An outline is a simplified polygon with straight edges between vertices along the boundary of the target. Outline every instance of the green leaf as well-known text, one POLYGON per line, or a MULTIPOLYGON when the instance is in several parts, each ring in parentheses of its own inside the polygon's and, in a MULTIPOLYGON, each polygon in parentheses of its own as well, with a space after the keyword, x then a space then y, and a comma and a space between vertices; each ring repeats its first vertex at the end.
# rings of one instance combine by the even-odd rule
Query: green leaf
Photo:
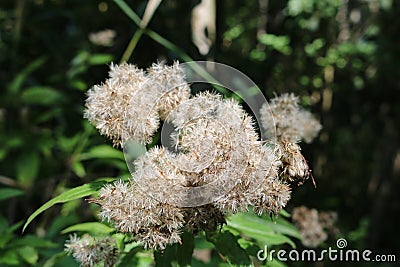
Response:
POLYGON ((197 235, 194 241, 195 241, 195 248, 198 249, 210 249, 214 248, 214 245, 206 240, 205 236, 202 233, 201 235, 197 235))
POLYGON ((139 16, 127 5, 125 1, 121 0, 114 0, 114 1, 125 13, 137 26, 140 26, 141 20, 139 16))
POLYGON ((23 191, 18 189, 12 188, 4 188, 0 189, 0 201, 3 200, 18 196, 23 195, 24 193, 23 191))
POLYGON ((12 233, 16 230, 21 226, 23 222, 21 221, 18 222, 8 227, 7 228, 5 232, 8 233, 12 233))
POLYGON ((108 145, 101 145, 94 147, 87 152, 86 153, 82 153, 79 157, 80 160, 96 159, 101 158, 106 158, 106 159, 110 158, 114 158, 124 160, 124 156, 122 152, 122 151, 119 150, 112 147, 108 145))
POLYGON ((57 91, 53 88, 45 86, 34 86, 26 89, 22 92, 21 99, 24 103, 28 104, 45 105, 45 106, 50 105, 56 104, 62 100, 62 94, 57 91))
POLYGON ((17 239, 13 241, 12 245, 16 247, 29 246, 35 248, 52 248, 57 247, 57 244, 45 239, 32 235, 28 235, 21 238, 17 239))
POLYGON ((83 162, 78 161, 75 161, 72 165, 72 169, 75 174, 79 177, 81 178, 85 176, 86 174, 86 172, 84 167, 82 163, 83 162))
POLYGON ((239 213, 233 216, 232 216, 227 219, 227 224, 228 228, 232 228, 249 237, 254 239, 258 241, 260 245, 275 245, 287 243, 294 247, 295 247, 294 242, 287 237, 282 234, 287 234, 295 237, 300 238, 300 235, 294 227, 287 223, 281 220, 278 225, 278 220, 276 223, 272 222, 265 218, 259 217, 257 215, 248 213, 239 213))
POLYGON ((17 179, 23 186, 27 187, 31 187, 37 175, 39 168, 39 163, 40 163, 38 154, 34 152, 25 152, 27 153, 22 153, 22 154, 17 163, 17 179))
POLYGON ((10 84, 9 86, 9 90, 11 93, 15 93, 19 91, 22 86, 28 75, 37 69, 45 63, 45 58, 43 57, 41 57, 35 60, 31 63, 18 74, 10 84))
MULTIPOLYGON (((301 237, 300 233, 298 232, 297 228, 284 218, 279 216, 275 221, 271 221, 266 215, 261 217, 251 213, 239 213, 235 215, 228 218, 232 223, 249 225, 252 224, 261 225, 264 227, 266 227, 274 232, 283 234, 291 236, 300 239, 301 237)), ((284 216, 290 215, 286 212, 280 213, 284 216)))
POLYGON ((66 256, 66 252, 62 251, 64 252, 62 252, 55 254, 46 261, 43 265, 43 267, 51 267, 56 266, 55 264, 61 259, 66 256))
POLYGON ((9 250, 2 254, 0 258, 0 263, 10 265, 20 265, 20 261, 16 251, 13 250, 9 250))
POLYGON ((17 249, 17 253, 28 263, 32 265, 36 263, 39 257, 38 255, 38 251, 32 247, 30 246, 25 246, 17 249))
POLYGON ((0 238, 0 249, 6 246, 9 242, 11 240, 14 238, 13 234, 9 233, 1 233, 0 238))
POLYGON ((161 251, 155 251, 154 256, 156 263, 156 267, 176 266, 176 263, 178 263, 178 266, 191 266, 192 256, 194 248, 194 238, 192 233, 188 232, 184 232, 181 236, 182 244, 168 245, 165 250, 161 251))
POLYGON ((88 87, 88 86, 84 81, 76 79, 77 80, 71 80, 70 82, 70 86, 75 89, 82 91, 85 91, 88 87))
POLYGON ((164 249, 166 250, 160 251, 161 250, 154 251, 155 265, 157 267, 170 267, 175 260, 176 262, 176 256, 177 252, 176 249, 176 245, 171 245, 173 246, 168 246, 164 249))
POLYGON ((115 231, 115 229, 104 224, 99 222, 86 222, 88 223, 83 223, 74 225, 67 228, 61 231, 62 234, 64 234, 72 232, 86 232, 91 233, 95 235, 104 235, 109 234, 115 231))
POLYGON ((282 209, 279 214, 280 215, 287 218, 291 217, 291 216, 288 212, 283 209, 282 209))
POLYGON ((98 181, 94 182, 73 188, 50 200, 43 205, 31 215, 30 215, 25 224, 23 228, 23 233, 27 226, 40 214, 51 207, 56 204, 63 203, 73 200, 92 195, 96 193, 109 179, 104 179, 106 180, 98 181))
POLYGON ((182 243, 183 244, 178 245, 177 248, 177 259, 180 266, 190 266, 191 264, 193 251, 194 249, 194 238, 192 233, 186 231, 181 235, 182 243))
POLYGON ((102 65, 110 63, 113 59, 113 56, 109 54, 94 54, 90 56, 88 62, 91 65, 102 65))
POLYGON ((251 263, 250 259, 246 252, 238 243, 239 238, 228 231, 225 231, 211 234, 207 233, 207 240, 215 245, 215 247, 220 254, 229 262, 233 264, 242 265, 250 265, 251 263))

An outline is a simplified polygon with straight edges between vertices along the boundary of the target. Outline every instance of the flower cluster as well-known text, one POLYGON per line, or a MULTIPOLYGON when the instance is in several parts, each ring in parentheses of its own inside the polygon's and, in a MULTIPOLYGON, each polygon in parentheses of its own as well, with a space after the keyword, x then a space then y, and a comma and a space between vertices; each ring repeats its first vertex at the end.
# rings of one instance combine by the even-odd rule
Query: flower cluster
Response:
POLYGON ((336 233, 337 231, 334 225, 337 219, 337 214, 334 212, 317 211, 316 209, 310 209, 304 206, 300 206, 293 210, 292 219, 296 226, 299 230, 302 236, 302 244, 307 247, 316 247, 326 240, 328 236, 328 233, 336 233))
POLYGON ((318 120, 314 118, 310 112, 302 108, 299 104, 299 98, 293 94, 285 93, 278 97, 271 99, 269 104, 264 104, 260 111, 262 124, 265 131, 268 136, 273 136, 276 129, 276 135, 278 140, 284 140, 288 142, 295 143, 303 140, 307 143, 311 143, 313 139, 317 136, 322 127, 318 120))
POLYGON ((102 134, 107 136, 113 141, 115 145, 121 145, 122 141, 129 140, 133 140, 143 143, 150 143, 152 137, 159 127, 160 117, 165 118, 169 111, 182 101, 189 98, 190 88, 186 83, 183 83, 183 74, 177 63, 172 66, 168 66, 161 64, 155 64, 146 72, 130 64, 124 63, 120 65, 111 65, 109 74, 110 78, 102 85, 96 85, 88 91, 88 97, 86 101, 86 109, 84 115, 102 134), (161 84, 160 80, 164 80, 164 84, 161 84))
POLYGON ((285 94, 271 99, 270 104, 264 104, 260 111, 261 115, 261 123, 267 136, 272 136, 276 133, 276 137, 273 141, 278 149, 279 153, 279 159, 282 163, 279 171, 283 179, 289 183, 296 182, 301 185, 310 175, 310 170, 306 161, 301 153, 301 148, 297 143, 303 140, 308 143, 311 143, 313 139, 317 136, 322 127, 318 120, 314 118, 310 112, 302 108, 299 104, 299 98, 291 94, 285 94))
MULTIPOLYGON (((145 72, 131 65, 125 63, 121 65, 111 65, 110 78, 103 84, 94 86, 88 93, 86 104, 85 117, 99 129, 100 133, 106 135, 117 145, 132 141, 148 144, 157 130, 161 121, 172 123, 175 129, 171 137, 175 150, 169 150, 165 147, 153 147, 134 161, 133 179, 128 182, 118 181, 102 188, 96 201, 101 207, 100 217, 104 220, 112 222, 117 230, 126 233, 132 233, 145 248, 154 249, 163 249, 169 244, 181 242, 180 235, 184 228, 195 233, 203 230, 212 231, 223 224, 227 214, 248 210, 251 205, 258 214, 266 213, 277 214, 284 207, 290 198, 291 189, 288 182, 307 179, 309 171, 308 166, 300 152, 300 148, 292 138, 287 139, 282 136, 298 136, 305 139, 311 135, 309 130, 290 129, 290 124, 284 125, 285 129, 279 130, 280 141, 274 143, 261 141, 257 133, 253 120, 235 100, 223 99, 220 95, 206 92, 192 96, 183 71, 176 62, 173 66, 155 64, 145 72), (284 132, 297 132, 289 134, 284 132)), ((273 127, 275 123, 264 120, 266 129, 273 127)), ((278 100, 274 100, 272 107, 277 106, 284 109, 278 100)), ((297 100, 290 104, 291 108, 298 110, 297 100)), ((280 117, 279 112, 273 112, 276 122, 280 117)), ((283 98, 295 99, 294 95, 283 98)))
POLYGON ((65 250, 68 254, 72 254, 75 259, 80 262, 81 266, 90 267, 94 266, 98 264, 103 264, 103 266, 110 267, 114 266, 118 258, 118 252, 115 240, 110 237, 106 237, 96 238, 88 235, 84 235, 80 238, 75 235, 71 235, 69 241, 68 239, 65 245, 65 250))

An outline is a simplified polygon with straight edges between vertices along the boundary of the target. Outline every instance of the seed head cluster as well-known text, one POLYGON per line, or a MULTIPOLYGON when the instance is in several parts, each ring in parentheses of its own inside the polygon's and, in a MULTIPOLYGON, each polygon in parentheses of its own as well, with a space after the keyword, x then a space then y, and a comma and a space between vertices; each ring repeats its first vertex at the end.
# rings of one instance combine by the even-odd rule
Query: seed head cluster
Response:
POLYGON ((278 140, 284 140, 288 142, 295 143, 303 140, 307 143, 311 143, 313 139, 317 136, 322 127, 318 120, 308 111, 302 108, 299 103, 299 98, 293 94, 285 93, 278 97, 276 97, 270 100, 269 104, 264 104, 260 111, 262 125, 267 136, 272 136, 276 130, 276 136, 278 140))
POLYGON ((301 152, 301 148, 297 143, 303 140, 307 143, 311 143, 318 134, 322 127, 318 120, 308 111, 302 108, 299 104, 299 98, 293 94, 285 94, 271 99, 270 104, 264 104, 260 110, 261 116, 261 122, 266 135, 270 136, 276 132, 276 137, 273 141, 277 149, 281 165, 279 171, 281 179, 289 183, 293 183, 302 184, 305 180, 309 178, 311 172, 307 163, 301 152))
MULTIPOLYGON (((155 64, 145 72, 134 66, 125 63, 121 65, 111 65, 110 76, 103 84, 94 86, 88 93, 86 104, 85 117, 99 129, 100 133, 105 135, 118 145, 131 141, 149 144, 158 129, 161 121, 172 123, 174 131, 170 137, 174 150, 155 145, 133 162, 135 168, 130 181, 117 181, 102 188, 96 201, 101 207, 100 218, 112 223, 118 231, 132 234, 147 249, 164 249, 168 244, 181 243, 180 233, 185 229, 196 233, 202 231, 213 231, 224 224, 226 215, 249 210, 250 206, 259 214, 278 214, 290 199, 291 190, 290 183, 308 177, 309 169, 296 142, 301 139, 307 140, 318 133, 300 127, 297 120, 293 130, 291 126, 299 109, 297 98, 292 95, 283 96, 284 100, 275 99, 271 106, 275 121, 292 116, 291 121, 276 125, 282 128, 278 131, 279 141, 261 141, 252 118, 245 111, 234 99, 225 99, 218 94, 205 92, 190 96, 190 88, 178 63, 171 66, 155 64)), ((263 120, 264 128, 268 131, 274 126, 274 122, 263 120)), ((264 115, 267 111, 263 108, 264 115)))
POLYGON ((68 254, 72 254, 75 259, 80 263, 82 267, 89 267, 98 266, 99 263, 106 267, 113 267, 118 259, 118 251, 116 245, 116 241, 110 237, 93 237, 86 234, 78 238, 76 234, 70 236, 65 245, 65 250, 68 254))
POLYGON ((335 235, 338 231, 335 225, 337 218, 337 213, 333 212, 325 211, 319 211, 315 209, 311 209, 304 206, 300 206, 293 209, 292 219, 296 226, 299 230, 302 236, 302 244, 307 247, 317 247, 328 238, 328 234, 335 235))
POLYGON ((190 89, 188 85, 183 83, 183 74, 177 63, 172 66, 167 66, 163 64, 155 64, 146 72, 133 65, 126 63, 119 65, 110 65, 109 77, 102 85, 96 85, 88 91, 88 97, 86 101, 86 109, 84 115, 100 132, 110 138, 115 145, 121 145, 123 140, 133 140, 145 144, 149 143, 159 126, 160 118, 165 118, 170 110, 171 110, 182 101, 189 98, 190 89), (165 80, 165 84, 161 84, 161 80, 165 80))

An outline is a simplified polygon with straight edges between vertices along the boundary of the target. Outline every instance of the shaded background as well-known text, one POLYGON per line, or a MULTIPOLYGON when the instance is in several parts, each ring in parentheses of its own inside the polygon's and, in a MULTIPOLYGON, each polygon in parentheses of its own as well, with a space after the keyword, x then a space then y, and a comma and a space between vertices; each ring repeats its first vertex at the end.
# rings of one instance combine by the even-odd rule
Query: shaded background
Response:
MULTIPOLYGON (((284 92, 293 92, 301 97, 301 103, 318 117, 324 126, 318 138, 312 145, 302 144, 303 151, 312 168, 317 185, 316 189, 309 183, 295 189, 287 210, 291 211, 294 206, 304 205, 322 210, 335 210, 339 217, 337 226, 352 248, 371 249, 378 253, 396 254, 400 248, 398 224, 394 217, 400 213, 398 193, 400 169, 399 132, 400 116, 400 2, 387 0, 354 1, 340 0, 300 0, 218 1, 216 15, 216 36, 208 54, 203 56, 192 42, 191 11, 199 1, 180 1, 164 0, 159 6, 147 27, 171 42, 180 50, 169 47, 145 33, 141 36, 128 61, 144 68, 159 60, 170 62, 177 59, 185 61, 182 51, 195 60, 212 60, 232 66, 249 76, 262 90, 268 98, 284 92)), ((68 188, 102 177, 116 177, 129 173, 120 154, 82 118, 85 92, 92 86, 106 80, 109 62, 119 62, 138 28, 113 1, 43 0, 0 1, 0 186, 14 197, 1 201, 0 226, 0 259, 8 252, 1 249, 10 239, 20 236, 20 222, 24 220, 43 203, 68 188), (89 34, 110 28, 116 35, 111 44, 104 46, 90 42, 89 34)), ((58 247, 47 246, 41 257, 49 257, 59 250, 66 237, 59 234, 60 230, 71 224, 92 219, 97 209, 83 201, 75 201, 47 211, 30 225, 25 236, 32 238, 31 242, 40 242, 38 238, 62 244, 58 247)), ((128 5, 141 17, 146 7, 147 1, 126 1, 128 5)), ((327 241, 328 246, 336 243, 333 239, 327 241)))

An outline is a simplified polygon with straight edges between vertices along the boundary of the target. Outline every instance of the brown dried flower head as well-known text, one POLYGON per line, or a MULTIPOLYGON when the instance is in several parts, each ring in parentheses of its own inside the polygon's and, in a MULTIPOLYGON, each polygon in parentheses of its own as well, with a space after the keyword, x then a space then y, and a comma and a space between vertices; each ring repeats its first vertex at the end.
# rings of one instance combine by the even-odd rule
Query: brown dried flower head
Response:
POLYGON ((301 207, 297 207, 293 210, 292 219, 296 226, 299 230, 302 236, 302 244, 307 247, 317 247, 329 237, 327 231, 333 233, 338 231, 334 226, 337 216, 336 212, 321 212, 315 209, 311 209, 304 206, 299 206, 301 207))
MULTIPOLYGON (((171 137, 175 148, 172 152, 165 147, 153 147, 133 162, 134 168, 130 182, 119 181, 105 186, 100 190, 98 199, 93 201, 101 206, 100 218, 112 223, 118 231, 132 234, 147 249, 164 249, 168 244, 181 243, 180 234, 185 228, 195 233, 202 230, 213 231, 223 224, 227 214, 248 210, 251 205, 258 214, 266 213, 277 214, 286 205, 290 198, 291 190, 288 184, 294 181, 301 181, 308 177, 309 169, 296 143, 299 139, 310 140, 319 130, 311 130, 299 122, 307 124, 310 120, 314 122, 313 127, 318 128, 320 124, 306 111, 302 111, 298 105, 298 99, 292 95, 285 95, 272 101, 271 108, 278 127, 278 141, 274 140, 273 146, 260 140, 253 121, 236 100, 224 99, 219 95, 212 93, 202 93, 192 96, 183 71, 177 62, 171 66, 156 63, 145 72, 132 65, 126 63, 119 65, 111 65, 109 77, 104 84, 94 86, 88 93, 86 104, 85 117, 99 129, 100 133, 112 139, 115 145, 132 140, 144 144, 150 143, 159 126, 160 119, 173 123, 175 130, 171 137)), ((270 131, 275 124, 264 116, 263 123, 266 131, 270 131)), ((263 107, 262 114, 266 114, 267 110, 263 107)))
POLYGON ((267 136, 272 136, 276 126, 276 133, 278 140, 284 140, 293 143, 303 140, 308 143, 312 142, 322 128, 321 124, 313 116, 310 112, 302 108, 299 104, 299 98, 293 94, 282 94, 281 96, 273 98, 268 105, 264 104, 260 111, 261 115, 261 122, 267 136), (270 116, 270 112, 272 112, 272 116, 270 116))
POLYGON ((70 236, 65 245, 65 250, 68 254, 72 254, 75 259, 80 263, 82 267, 91 267, 99 265, 97 264, 102 264, 107 267, 111 267, 115 265, 118 259, 119 254, 116 246, 116 242, 113 238, 109 237, 94 237, 86 234, 81 237, 79 237, 75 234, 70 236))

